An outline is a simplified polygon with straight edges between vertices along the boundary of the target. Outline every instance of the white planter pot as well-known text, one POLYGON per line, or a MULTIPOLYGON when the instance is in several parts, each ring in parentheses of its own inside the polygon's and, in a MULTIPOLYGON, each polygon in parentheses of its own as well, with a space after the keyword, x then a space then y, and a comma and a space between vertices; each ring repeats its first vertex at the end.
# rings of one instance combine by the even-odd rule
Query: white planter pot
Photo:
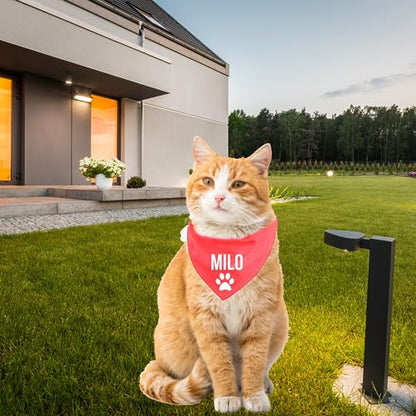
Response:
POLYGON ((97 174, 95 178, 95 181, 98 189, 103 190, 109 190, 112 186, 113 180, 114 179, 105 177, 103 174, 97 174))

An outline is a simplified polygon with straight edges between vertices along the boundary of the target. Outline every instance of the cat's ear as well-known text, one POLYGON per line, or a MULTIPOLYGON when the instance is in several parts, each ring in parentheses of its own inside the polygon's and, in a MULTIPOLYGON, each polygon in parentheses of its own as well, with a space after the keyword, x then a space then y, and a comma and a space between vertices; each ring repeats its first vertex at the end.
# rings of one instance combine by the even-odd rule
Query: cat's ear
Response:
POLYGON ((211 155, 215 154, 214 152, 208 144, 201 138, 197 136, 194 137, 193 146, 193 156, 195 164, 198 164, 203 162, 208 159, 211 155))
POLYGON ((263 176, 267 176, 268 169, 271 161, 272 156, 272 152, 271 145, 268 143, 262 146, 258 149, 250 156, 249 155, 248 159, 258 170, 259 174, 263 176))

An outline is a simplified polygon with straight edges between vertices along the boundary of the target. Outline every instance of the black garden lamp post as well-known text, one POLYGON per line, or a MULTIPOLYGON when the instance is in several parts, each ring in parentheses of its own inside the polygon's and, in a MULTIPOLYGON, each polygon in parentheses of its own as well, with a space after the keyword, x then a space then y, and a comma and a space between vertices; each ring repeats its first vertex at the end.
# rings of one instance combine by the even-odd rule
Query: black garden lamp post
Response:
POLYGON ((395 238, 376 236, 367 239, 362 232, 335 230, 325 230, 324 243, 348 251, 355 251, 362 248, 370 250, 369 263, 366 320, 363 384, 363 392, 371 402, 388 402, 387 384, 391 321, 392 289, 394 262, 395 238))

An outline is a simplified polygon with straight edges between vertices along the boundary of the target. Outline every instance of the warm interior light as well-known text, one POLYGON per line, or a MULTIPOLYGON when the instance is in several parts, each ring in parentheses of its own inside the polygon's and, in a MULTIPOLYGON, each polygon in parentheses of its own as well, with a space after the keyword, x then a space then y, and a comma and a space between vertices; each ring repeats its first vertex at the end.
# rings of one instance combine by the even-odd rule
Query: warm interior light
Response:
POLYGON ((110 159, 118 156, 117 150, 118 126, 118 101, 114 99, 93 94, 92 96, 93 100, 91 106, 91 157, 98 159, 110 159))
POLYGON ((70 79, 66 79, 65 82, 65 84, 70 85, 72 85, 72 80, 70 79))
POLYGON ((0 77, 0 181, 10 181, 11 179, 12 146, 12 112, 13 88, 11 79, 0 77))
POLYGON ((92 102, 92 98, 90 96, 86 96, 78 94, 76 94, 73 98, 76 100, 84 102, 90 103, 92 102))

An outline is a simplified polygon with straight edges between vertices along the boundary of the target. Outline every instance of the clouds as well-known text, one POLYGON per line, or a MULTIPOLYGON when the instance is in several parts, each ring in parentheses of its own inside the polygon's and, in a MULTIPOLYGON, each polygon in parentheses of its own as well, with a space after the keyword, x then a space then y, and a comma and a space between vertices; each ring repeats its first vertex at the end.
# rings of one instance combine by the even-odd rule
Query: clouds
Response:
POLYGON ((398 83, 407 80, 416 79, 416 72, 411 73, 403 74, 395 74, 389 75, 382 77, 376 77, 366 81, 356 84, 352 84, 345 88, 340 89, 326 92, 323 95, 323 97, 328 98, 334 98, 351 94, 358 93, 364 93, 373 91, 377 89, 384 88, 398 83))

